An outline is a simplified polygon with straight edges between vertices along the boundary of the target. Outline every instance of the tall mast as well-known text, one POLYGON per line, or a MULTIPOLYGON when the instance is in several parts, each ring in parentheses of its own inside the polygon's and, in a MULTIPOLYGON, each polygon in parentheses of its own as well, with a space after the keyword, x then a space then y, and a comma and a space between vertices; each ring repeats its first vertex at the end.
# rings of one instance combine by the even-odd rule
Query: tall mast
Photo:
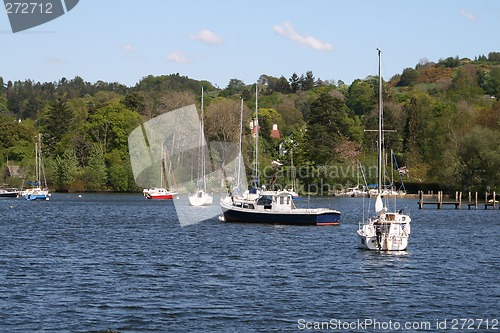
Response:
POLYGON ((381 194, 382 180, 382 141, 383 137, 382 126, 382 116, 383 112, 382 97, 382 87, 381 64, 381 50, 377 48, 378 54, 378 65, 379 87, 379 99, 378 101, 379 113, 378 134, 379 132, 378 143, 378 194, 381 194))
POLYGON ((201 147, 201 163, 202 173, 203 189, 206 193, 206 188, 205 175, 206 171, 205 170, 206 165, 205 158, 205 150, 204 152, 205 147, 204 142, 205 144, 204 135, 204 89, 202 85, 202 89, 201 110, 201 131, 200 135, 201 141, 200 145, 201 147))
POLYGON ((37 182, 36 186, 40 186, 40 178, 39 161, 39 155, 38 142, 35 142, 35 174, 36 182, 37 182))
POLYGON ((255 143, 255 181, 257 187, 259 184, 259 174, 258 167, 259 169, 258 156, 258 151, 259 131, 258 108, 258 84, 256 84, 256 89, 255 94, 256 92, 255 104, 255 108, 256 116, 255 120, 256 124, 255 123, 256 128, 255 143))
POLYGON ((241 172, 242 152, 242 137, 243 117, 243 103, 244 101, 242 97, 241 101, 240 116, 240 130, 239 145, 238 162, 237 179, 237 183, 238 189, 240 186, 241 178, 241 172))

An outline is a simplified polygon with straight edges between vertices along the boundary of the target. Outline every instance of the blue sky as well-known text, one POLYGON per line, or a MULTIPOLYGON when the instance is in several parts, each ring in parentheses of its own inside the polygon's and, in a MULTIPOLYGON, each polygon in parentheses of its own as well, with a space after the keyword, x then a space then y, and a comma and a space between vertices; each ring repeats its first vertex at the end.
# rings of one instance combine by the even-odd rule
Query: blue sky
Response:
POLYGON ((70 79, 78 75, 90 82, 98 81, 117 82, 132 86, 145 76, 177 73, 199 80, 207 80, 223 89, 233 77, 251 85, 263 74, 289 77, 295 72, 299 75, 311 70, 316 77, 325 80, 342 80, 347 83, 377 73, 377 47, 383 50, 383 76, 387 79, 409 67, 413 67, 423 58, 433 61, 452 56, 473 58, 478 55, 500 50, 499 40, 500 0, 454 0, 386 1, 356 0, 346 1, 324 0, 256 0, 252 1, 216 0, 211 1, 185 0, 180 1, 158 0, 133 1, 129 0, 80 0, 79 4, 65 15, 45 24, 13 35, 5 10, 0 12, 0 75, 7 81, 31 79, 42 82, 58 81, 62 76, 70 79))

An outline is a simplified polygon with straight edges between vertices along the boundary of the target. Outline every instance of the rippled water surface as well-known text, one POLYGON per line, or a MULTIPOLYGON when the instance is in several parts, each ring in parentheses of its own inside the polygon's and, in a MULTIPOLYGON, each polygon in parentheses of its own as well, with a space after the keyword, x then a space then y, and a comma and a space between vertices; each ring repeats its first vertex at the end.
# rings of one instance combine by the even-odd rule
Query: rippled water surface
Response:
MULTIPOLYGON (((398 200, 398 206, 409 208, 413 220, 409 250, 397 253, 368 252, 357 248, 356 230, 362 215, 362 199, 346 198, 327 198, 304 200, 301 205, 334 207, 342 212, 342 225, 335 227, 303 227, 230 224, 218 221, 219 207, 193 207, 193 214, 216 216, 195 225, 180 227, 173 202, 147 201, 140 195, 92 194, 54 194, 49 202, 28 202, 21 199, 0 200, 0 332, 97 332, 101 331, 134 332, 298 332, 307 324, 337 320, 349 322, 370 318, 382 322, 432 322, 426 331, 444 331, 436 328, 436 320, 448 320, 447 329, 451 329, 451 320, 461 318, 498 319, 500 310, 500 250, 500 210, 434 209, 419 210, 415 199, 398 200)), ((346 331, 374 331, 357 327, 346 331)), ((335 331, 330 327, 323 327, 324 331, 335 331)))

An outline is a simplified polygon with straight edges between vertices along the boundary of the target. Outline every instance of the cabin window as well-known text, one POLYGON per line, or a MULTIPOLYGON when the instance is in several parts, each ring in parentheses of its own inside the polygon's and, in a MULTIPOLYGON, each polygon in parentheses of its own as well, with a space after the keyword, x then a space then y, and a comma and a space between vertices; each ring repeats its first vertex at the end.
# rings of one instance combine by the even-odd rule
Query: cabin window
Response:
POLYGON ((245 203, 243 204, 243 208, 254 209, 254 205, 253 204, 249 204, 245 203))
POLYGON ((283 205, 285 201, 284 199, 286 199, 282 196, 280 196, 280 205, 283 205))

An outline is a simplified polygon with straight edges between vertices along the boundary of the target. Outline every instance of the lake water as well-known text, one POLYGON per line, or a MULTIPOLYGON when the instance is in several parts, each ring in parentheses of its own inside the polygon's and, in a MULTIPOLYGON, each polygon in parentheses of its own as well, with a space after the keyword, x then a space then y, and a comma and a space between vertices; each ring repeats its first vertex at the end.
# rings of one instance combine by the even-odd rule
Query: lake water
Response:
MULTIPOLYGON (((54 194, 50 201, 30 202, 20 199, 0 200, 0 332, 298 332, 302 331, 347 332, 397 331, 408 327, 410 332, 464 332, 499 331, 500 289, 500 210, 418 209, 417 199, 398 200, 398 208, 407 206, 412 218, 412 233, 408 250, 396 253, 379 253, 358 249, 357 228, 362 216, 363 199, 347 198, 318 198, 302 201, 300 205, 334 207, 343 213, 340 227, 305 227, 229 224, 214 217, 197 224, 181 228, 172 202, 144 200, 141 194, 54 194)), ((212 207, 192 207, 193 214, 208 215, 221 213, 217 203, 212 207)), ((181 208, 185 198, 175 203, 181 208)))

